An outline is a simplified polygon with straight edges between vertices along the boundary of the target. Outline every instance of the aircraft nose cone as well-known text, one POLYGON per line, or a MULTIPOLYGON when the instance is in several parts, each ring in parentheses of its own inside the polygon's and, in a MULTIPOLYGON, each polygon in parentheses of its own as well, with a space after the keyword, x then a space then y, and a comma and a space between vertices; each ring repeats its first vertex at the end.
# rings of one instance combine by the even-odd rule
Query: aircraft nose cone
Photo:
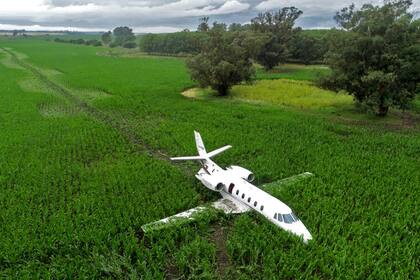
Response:
POLYGON ((299 223, 296 229, 295 234, 302 237, 304 242, 305 243, 307 244, 309 240, 312 240, 312 236, 305 226, 300 220, 299 223))
POLYGON ((309 232, 309 231, 306 230, 305 234, 304 232, 303 235, 303 239, 304 243, 305 243, 307 244, 309 240, 312 240, 312 236, 309 232))

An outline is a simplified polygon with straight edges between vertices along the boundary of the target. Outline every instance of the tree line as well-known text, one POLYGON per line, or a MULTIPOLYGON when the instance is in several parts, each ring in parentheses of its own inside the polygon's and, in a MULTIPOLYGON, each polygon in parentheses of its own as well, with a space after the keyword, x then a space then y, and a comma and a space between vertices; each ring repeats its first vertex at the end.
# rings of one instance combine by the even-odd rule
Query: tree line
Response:
POLYGON ((407 109, 416 96, 420 94, 420 19, 415 20, 410 12, 411 0, 385 0, 383 5, 364 4, 359 10, 352 5, 337 12, 334 18, 341 28, 330 31, 320 43, 315 37, 306 37, 300 28, 295 28, 295 22, 303 12, 294 7, 286 7, 278 11, 262 13, 253 19, 249 25, 243 26, 236 24, 228 27, 222 23, 215 23, 210 28, 207 18, 202 19, 197 32, 208 35, 201 38, 198 54, 186 62, 192 78, 202 87, 210 87, 215 90, 222 96, 227 95, 233 85, 253 80, 255 73, 253 62, 256 61, 268 70, 286 61, 293 54, 303 60, 310 62, 321 57, 332 70, 330 75, 320 78, 318 84, 323 87, 337 91, 343 90, 354 97, 355 103, 380 116, 387 115, 389 108, 407 109))
POLYGON ((136 38, 135 34, 131 28, 124 26, 123 26, 115 28, 112 32, 110 31, 106 32, 102 34, 101 38, 104 45, 111 47, 135 48, 137 47, 136 38))
MULTIPOLYGON (((254 62, 258 63, 268 70, 288 61, 293 61, 307 64, 317 62, 325 63, 332 69, 331 74, 320 78, 318 82, 319 86, 337 91, 343 90, 353 96, 356 104, 379 116, 386 116, 390 107, 405 109, 409 108, 411 103, 420 92, 420 19, 415 20, 410 10, 412 0, 384 0, 382 5, 365 4, 358 10, 353 4, 337 12, 334 18, 340 28, 326 31, 307 31, 295 26, 295 21, 304 13, 296 7, 285 7, 277 11, 272 11, 258 14, 249 24, 242 25, 237 23, 229 25, 217 22, 209 24, 209 17, 201 18, 196 33, 188 30, 169 34, 149 34, 141 36, 139 46, 143 52, 191 56, 187 63, 192 79, 198 82, 200 86, 214 88, 221 96, 227 95, 232 86, 244 82, 251 82, 255 75, 254 62)), ((135 37, 131 29, 127 27, 119 27, 102 35, 102 43, 111 47, 119 46, 129 48, 136 48, 135 37)))
POLYGON ((102 46, 102 45, 101 41, 94 39, 87 40, 79 38, 80 39, 73 39, 67 40, 60 38, 55 38, 54 40, 55 42, 64 43, 77 44, 84 45, 97 46, 95 47, 102 46))
MULTIPOLYGON (((142 51, 148 53, 167 54, 172 55, 189 56, 198 54, 201 50, 203 45, 206 41, 209 32, 212 28, 208 22, 209 18, 204 16, 201 20, 196 33, 186 29, 180 32, 165 34, 150 34, 142 35, 140 39, 139 46, 142 51)), ((300 28, 296 28, 290 38, 282 38, 287 45, 285 49, 287 49, 286 60, 307 64, 314 63, 321 63, 327 50, 326 31, 322 32, 320 36, 315 32, 304 30, 300 28)), ((239 33, 238 32, 249 34, 249 39, 268 40, 267 35, 258 37, 255 36, 255 32, 252 24, 242 25, 238 23, 234 23, 228 26, 219 23, 215 23, 218 27, 223 29, 227 32, 239 33)))

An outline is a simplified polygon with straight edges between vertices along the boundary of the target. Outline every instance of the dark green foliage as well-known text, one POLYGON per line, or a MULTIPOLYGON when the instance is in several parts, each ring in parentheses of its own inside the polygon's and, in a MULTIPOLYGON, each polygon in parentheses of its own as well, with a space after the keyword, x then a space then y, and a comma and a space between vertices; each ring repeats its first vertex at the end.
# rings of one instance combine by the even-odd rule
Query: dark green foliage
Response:
POLYGON ((255 58, 261 64, 267 69, 271 69, 278 64, 286 61, 288 55, 287 50, 287 44, 292 38, 293 34, 298 31, 294 27, 295 22, 302 13, 303 12, 294 7, 286 7, 276 12, 268 12, 262 13, 252 20, 251 26, 253 31, 259 33, 269 35, 265 37, 260 37, 260 40, 263 40, 262 46, 255 58))
POLYGON ((210 29, 208 22, 209 22, 209 17, 204 17, 200 19, 200 21, 199 25, 197 29, 198 32, 208 32, 210 29))
POLYGON ((290 41, 288 45, 289 55, 290 53, 290 58, 303 63, 308 64, 316 62, 322 62, 325 53, 325 49, 323 46, 322 39, 317 38, 306 34, 302 32, 296 32, 292 39, 290 41))
POLYGON ((124 48, 132 49, 137 47, 137 46, 136 42, 127 42, 122 45, 124 48))
POLYGON ((420 54, 420 48, 417 23, 412 21, 412 16, 408 11, 412 1, 388 1, 382 6, 365 5, 359 10, 355 10, 353 5, 344 9, 336 15, 337 22, 348 31, 337 34, 332 39, 328 56, 328 63, 332 69, 332 75, 321 80, 322 85, 336 90, 343 89, 353 96, 357 102, 365 105, 378 116, 385 116, 390 107, 407 108, 410 102, 420 90, 420 66, 419 62, 420 54))
POLYGON ((199 53, 204 40, 207 38, 207 34, 198 32, 187 32, 180 32, 165 34, 148 34, 141 37, 139 46, 142 51, 149 53, 176 54, 195 54, 199 53))
POLYGON ((228 29, 231 33, 232 32, 242 31, 243 29, 242 25, 239 23, 233 23, 229 25, 228 29))
POLYGON ((110 48, 114 48, 120 46, 115 42, 111 42, 109 45, 110 48))
POLYGON ((97 46, 102 46, 102 44, 99 40, 93 39, 91 40, 89 40, 84 43, 87 45, 95 46, 99 47, 97 46))
POLYGON ((102 44, 99 40, 95 39, 91 39, 87 40, 80 38, 76 39, 72 39, 68 40, 60 38, 55 38, 54 40, 55 42, 66 43, 76 44, 83 45, 93 46, 97 47, 102 46, 102 44))
POLYGON ((112 41, 112 32, 110 31, 103 33, 101 37, 101 39, 104 45, 109 45, 112 41))
POLYGON ((251 60, 250 54, 244 44, 244 37, 236 34, 229 33, 224 31, 222 26, 215 25, 213 29, 209 32, 209 39, 203 46, 201 53, 188 61, 187 65, 190 71, 192 79, 198 82, 201 87, 210 87, 218 92, 222 96, 227 95, 229 90, 233 85, 238 84, 244 81, 251 81, 254 75, 254 69, 251 60))
POLYGON ((114 41, 112 42, 116 44, 114 45, 122 46, 127 43, 132 42, 135 40, 135 36, 132 29, 128 27, 124 26, 126 27, 118 27, 113 30, 114 41))

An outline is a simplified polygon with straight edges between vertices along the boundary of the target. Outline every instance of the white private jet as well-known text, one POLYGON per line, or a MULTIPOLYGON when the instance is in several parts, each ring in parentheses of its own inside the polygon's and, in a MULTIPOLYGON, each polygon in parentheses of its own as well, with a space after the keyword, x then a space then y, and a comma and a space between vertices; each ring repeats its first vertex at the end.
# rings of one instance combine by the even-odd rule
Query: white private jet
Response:
POLYGON ((205 212, 212 208, 223 210, 227 214, 232 214, 241 213, 253 210, 261 214, 274 224, 283 229, 301 237, 305 243, 312 239, 311 234, 300 220, 286 204, 262 190, 265 188, 282 186, 299 181, 303 179, 314 175, 307 172, 299 175, 264 185, 260 189, 251 183, 255 178, 252 172, 244 168, 237 166, 231 166, 224 169, 220 167, 210 159, 232 147, 229 145, 208 153, 207 153, 201 137, 199 133, 195 131, 195 140, 199 156, 170 158, 174 161, 181 161, 190 160, 199 161, 202 167, 195 176, 206 187, 221 194, 222 198, 208 206, 200 206, 161 220, 147 224, 142 226, 142 231, 146 232, 159 229, 176 224, 176 222, 187 222, 193 220, 199 216, 197 214, 205 212))

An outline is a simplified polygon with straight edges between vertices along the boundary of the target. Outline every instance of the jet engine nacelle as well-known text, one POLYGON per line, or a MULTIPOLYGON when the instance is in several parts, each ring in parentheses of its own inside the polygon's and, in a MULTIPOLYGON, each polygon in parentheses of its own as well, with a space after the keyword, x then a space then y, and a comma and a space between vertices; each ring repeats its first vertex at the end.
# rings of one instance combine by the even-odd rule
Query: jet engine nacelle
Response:
POLYGON ((196 176, 206 187, 213 191, 215 191, 219 192, 224 189, 226 189, 226 186, 222 179, 215 175, 201 174, 196 176))
POLYGON ((229 169, 233 170, 239 177, 244 179, 245 180, 249 182, 253 182, 255 178, 254 174, 250 171, 242 167, 238 166, 230 166, 229 169))

